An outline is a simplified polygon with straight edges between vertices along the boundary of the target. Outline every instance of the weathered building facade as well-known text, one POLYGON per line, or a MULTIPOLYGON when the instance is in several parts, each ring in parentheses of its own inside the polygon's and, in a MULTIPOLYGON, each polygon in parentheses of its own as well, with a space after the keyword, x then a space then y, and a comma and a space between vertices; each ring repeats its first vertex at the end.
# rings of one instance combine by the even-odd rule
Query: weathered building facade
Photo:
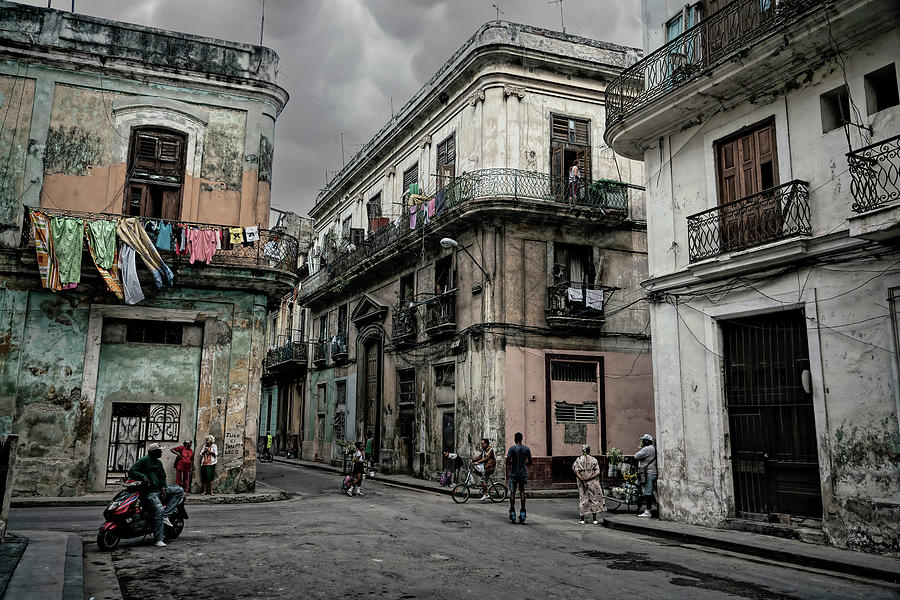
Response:
POLYGON ((316 233, 309 278, 302 281, 299 302, 309 310, 310 353, 303 442, 303 458, 338 461, 342 449, 334 442, 372 439, 374 459, 380 469, 432 476, 442 468, 442 450, 471 456, 482 437, 490 438, 501 459, 515 432, 522 431, 535 459, 528 480, 539 487, 572 480, 571 462, 587 441, 598 455, 613 446, 631 449, 641 433, 654 432, 647 310, 639 283, 646 274, 642 192, 640 163, 618 158, 602 144, 604 83, 638 58, 637 50, 506 22, 492 22, 481 27, 327 186, 312 209, 316 233))
POLYGON ((645 58, 628 69, 607 89, 607 141, 618 153, 645 161, 648 183, 649 278, 645 285, 652 302, 653 364, 659 443, 659 494, 663 518, 715 526, 773 529, 780 533, 873 552, 900 552, 900 434, 898 430, 897 261, 900 106, 897 81, 900 13, 894 3, 860 0, 835 4, 815 0, 703 2, 692 5, 661 0, 645 2, 645 58))
POLYGON ((0 179, 0 432, 16 432, 21 440, 14 492, 20 495, 70 495, 109 488, 152 441, 170 446, 214 434, 220 451, 216 488, 227 491, 251 490, 255 481, 255 450, 266 315, 270 305, 296 285, 297 241, 283 231, 268 229, 273 129, 288 96, 275 82, 277 56, 268 49, 0 1, 0 179), (166 265, 148 273, 138 261, 137 274, 145 299, 138 301, 134 279, 116 274, 129 244, 99 234, 118 230, 120 239, 128 226, 139 240, 146 234, 156 250, 132 241, 153 265, 157 254, 166 265), (112 268, 100 268, 100 239, 108 242, 112 268), (190 257, 180 233, 192 239, 190 257))

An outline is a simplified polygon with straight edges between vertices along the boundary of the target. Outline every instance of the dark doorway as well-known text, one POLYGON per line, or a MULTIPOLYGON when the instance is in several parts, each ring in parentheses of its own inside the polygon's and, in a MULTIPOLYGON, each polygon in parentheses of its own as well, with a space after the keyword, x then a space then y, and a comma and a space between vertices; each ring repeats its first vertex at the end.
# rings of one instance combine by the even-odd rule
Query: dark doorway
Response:
POLYGON ((370 436, 373 441, 372 451, 375 462, 379 462, 381 435, 381 381, 380 377, 381 363, 381 344, 377 341, 371 341, 364 346, 365 366, 365 387, 362 426, 362 439, 367 440, 370 436))
POLYGON ((442 414, 442 452, 455 452, 455 413, 448 411, 442 414))
POLYGON ((809 356, 803 311, 787 311, 721 322, 725 353, 725 398, 728 411, 735 495, 735 508, 738 516, 767 519, 779 513, 820 518, 823 514, 812 394, 804 389, 803 373, 809 370, 809 356))

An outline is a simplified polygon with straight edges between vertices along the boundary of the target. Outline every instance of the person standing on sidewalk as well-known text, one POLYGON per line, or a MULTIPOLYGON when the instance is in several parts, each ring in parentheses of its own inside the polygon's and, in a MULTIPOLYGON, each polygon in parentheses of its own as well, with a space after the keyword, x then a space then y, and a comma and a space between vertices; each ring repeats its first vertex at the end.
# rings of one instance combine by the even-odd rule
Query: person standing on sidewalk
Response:
POLYGON ((647 518, 652 517, 651 512, 654 496, 653 497, 655 483, 658 477, 657 460, 657 450, 654 444, 654 440, 652 436, 648 434, 643 434, 640 438, 640 450, 633 456, 638 462, 638 482, 641 487, 642 495, 638 502, 638 517, 647 518), (646 502, 646 508, 640 513, 642 502, 646 502))
POLYGON ((347 491, 348 496, 352 496, 356 495, 360 496, 364 495, 361 489, 361 484, 363 480, 366 463, 363 451, 364 445, 362 442, 356 442, 356 449, 354 453, 353 460, 352 476, 354 477, 353 485, 350 486, 347 491))
POLYGON ((186 495, 190 489, 190 484, 191 472, 194 455, 191 441, 185 440, 182 445, 169 450, 177 456, 175 463, 176 477, 176 484, 182 487, 186 495))
POLYGON ((481 483, 483 494, 480 500, 483 503, 489 501, 488 489, 487 482, 494 471, 496 466, 496 460, 495 455, 488 438, 483 438, 480 443, 481 445, 481 453, 480 457, 471 461, 475 465, 482 465, 483 470, 482 474, 481 483))
POLYGON ((167 486, 165 470, 160 458, 164 452, 159 444, 154 443, 149 445, 147 455, 136 461, 128 471, 128 477, 142 481, 146 492, 145 498, 153 508, 154 516, 154 534, 156 547, 165 547, 164 538, 164 525, 173 526, 167 517, 174 513, 184 495, 184 491, 180 486, 174 485, 167 486), (164 507, 163 500, 167 501, 164 507))
POLYGON ((207 435, 205 439, 205 444, 200 453, 201 459, 201 480, 204 495, 214 495, 212 488, 212 483, 215 477, 215 473, 217 461, 217 448, 212 435, 207 435))
POLYGON ((524 524, 526 517, 525 503, 526 499, 525 490, 527 478, 527 468, 531 463, 531 453, 529 448, 522 444, 523 435, 520 431, 514 435, 515 444, 508 449, 506 460, 506 468, 508 480, 510 504, 509 517, 511 523, 516 523, 515 502, 515 496, 517 487, 520 491, 520 504, 519 523, 524 524))
POLYGON ((598 461, 590 453, 592 448, 585 443, 582 447, 582 455, 574 462, 573 466, 578 482, 580 519, 579 524, 585 524, 585 516, 590 512, 592 516, 593 525, 598 525, 597 512, 606 512, 606 507, 600 482, 600 469, 598 461))

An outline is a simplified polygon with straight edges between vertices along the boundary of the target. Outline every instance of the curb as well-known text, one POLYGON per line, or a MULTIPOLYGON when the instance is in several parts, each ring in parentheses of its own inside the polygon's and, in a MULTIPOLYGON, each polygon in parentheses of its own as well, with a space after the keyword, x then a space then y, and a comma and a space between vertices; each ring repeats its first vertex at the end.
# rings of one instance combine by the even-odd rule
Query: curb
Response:
POLYGON ((601 523, 606 528, 633 533, 641 534, 724 550, 746 555, 759 557, 786 563, 893 583, 900 583, 900 572, 876 567, 850 563, 844 561, 795 553, 764 546, 705 536, 694 533, 660 529, 638 522, 634 523, 604 518, 601 523))
MULTIPOLYGON (((224 494, 206 497, 189 496, 184 503, 191 506, 234 504, 245 504, 275 502, 288 500, 297 496, 293 494, 277 489, 271 492, 229 495, 224 494)), ((107 506, 115 493, 111 493, 107 498, 81 497, 76 496, 63 498, 57 497, 11 498, 10 508, 68 507, 107 506)))

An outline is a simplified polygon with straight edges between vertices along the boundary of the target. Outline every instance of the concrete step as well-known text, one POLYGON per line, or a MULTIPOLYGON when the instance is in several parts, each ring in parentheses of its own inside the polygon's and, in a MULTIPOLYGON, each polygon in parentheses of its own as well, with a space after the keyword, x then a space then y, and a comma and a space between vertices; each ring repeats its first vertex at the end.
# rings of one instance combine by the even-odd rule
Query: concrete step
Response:
POLYGON ((5 598, 20 600, 79 600, 83 598, 83 564, 82 541, 78 536, 61 532, 29 531, 27 535, 28 545, 18 564, 6 590, 5 598))

